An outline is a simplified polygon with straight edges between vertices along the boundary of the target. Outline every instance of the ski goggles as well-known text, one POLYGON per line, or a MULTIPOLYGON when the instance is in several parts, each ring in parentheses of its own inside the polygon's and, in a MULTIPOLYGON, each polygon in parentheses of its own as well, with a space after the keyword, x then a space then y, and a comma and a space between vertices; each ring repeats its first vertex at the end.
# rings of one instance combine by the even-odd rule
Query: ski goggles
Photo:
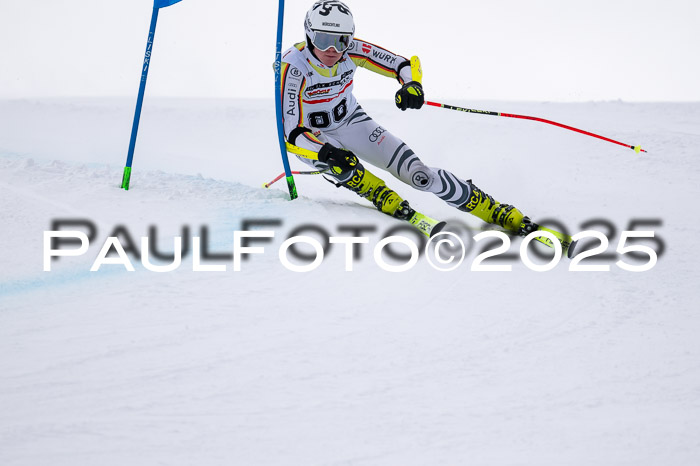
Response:
POLYGON ((326 51, 333 47, 338 53, 341 53, 348 49, 352 40, 352 34, 343 34, 315 31, 312 40, 313 46, 322 51, 326 51))

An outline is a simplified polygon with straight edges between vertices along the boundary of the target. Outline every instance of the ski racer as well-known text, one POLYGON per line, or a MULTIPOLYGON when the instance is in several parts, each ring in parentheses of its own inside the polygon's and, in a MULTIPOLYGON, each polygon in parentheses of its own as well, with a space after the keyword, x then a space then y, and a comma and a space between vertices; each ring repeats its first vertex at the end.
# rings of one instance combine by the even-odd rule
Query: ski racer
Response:
POLYGON ((318 153, 318 160, 299 159, 319 170, 326 170, 336 184, 351 190, 372 202, 381 212, 407 221, 415 212, 408 203, 365 167, 364 163, 386 170, 400 180, 418 190, 433 193, 451 206, 516 233, 525 235, 537 227, 515 207, 497 202, 469 180, 465 180, 444 169, 427 167, 407 144, 372 119, 361 107, 353 94, 354 72, 360 67, 397 80, 402 87, 395 94, 396 106, 401 109, 420 109, 424 102, 424 93, 420 82, 412 80, 410 61, 374 44, 354 37, 355 27, 352 12, 343 1, 320 0, 307 11, 304 23, 306 41, 295 44, 282 55, 281 66, 282 108, 285 137, 288 143, 318 153))

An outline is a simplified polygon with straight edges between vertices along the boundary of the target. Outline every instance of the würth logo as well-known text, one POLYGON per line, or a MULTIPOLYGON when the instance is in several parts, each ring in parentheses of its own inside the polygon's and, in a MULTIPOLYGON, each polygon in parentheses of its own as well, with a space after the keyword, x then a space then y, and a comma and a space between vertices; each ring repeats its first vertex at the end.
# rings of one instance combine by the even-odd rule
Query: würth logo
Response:
POLYGON ((371 49, 371 46, 369 44, 363 43, 362 46, 362 51, 365 53, 370 53, 371 49))

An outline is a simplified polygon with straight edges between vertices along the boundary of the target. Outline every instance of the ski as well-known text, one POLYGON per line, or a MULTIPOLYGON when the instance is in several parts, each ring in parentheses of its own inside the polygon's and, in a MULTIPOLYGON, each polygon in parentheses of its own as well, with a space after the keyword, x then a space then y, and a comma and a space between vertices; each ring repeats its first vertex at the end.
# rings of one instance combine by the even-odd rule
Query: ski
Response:
MULTIPOLYGON (((491 230, 500 231, 510 236, 525 237, 537 231, 545 231, 551 234, 557 238, 562 248, 562 254, 570 259, 573 258, 576 242, 573 242, 572 237, 564 234, 556 230, 551 229, 530 221, 529 225, 521 224, 521 233, 517 233, 495 225, 493 224, 486 224, 486 230, 491 230)), ((554 244, 550 238, 543 236, 535 236, 533 239, 551 248, 555 248, 554 244)))
POLYGON ((431 237, 439 232, 446 226, 446 222, 436 220, 421 213, 414 211, 413 215, 406 220, 424 234, 429 237, 431 237))
MULTIPOLYGON (((562 249, 562 253, 569 258, 573 257, 575 247, 576 243, 572 241, 572 237, 564 234, 558 231, 535 224, 538 228, 534 231, 545 231, 550 233, 558 239, 562 249)), ((535 240, 552 248, 554 248, 554 244, 550 238, 543 236, 538 236, 533 238, 535 240)))

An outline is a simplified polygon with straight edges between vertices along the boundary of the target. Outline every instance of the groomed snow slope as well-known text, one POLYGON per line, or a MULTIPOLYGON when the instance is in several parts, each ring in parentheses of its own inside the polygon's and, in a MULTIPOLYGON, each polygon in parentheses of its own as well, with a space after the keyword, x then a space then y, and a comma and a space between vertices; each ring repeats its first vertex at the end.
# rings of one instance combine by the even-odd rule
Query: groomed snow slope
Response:
MULTIPOLYGON (((696 238, 700 184, 700 104, 454 102, 468 107, 540 116, 647 148, 648 155, 543 124, 426 108, 418 112, 398 112, 391 102, 363 102, 364 109, 386 128, 402 137, 428 165, 447 168, 537 219, 557 219, 575 233, 590 219, 607 219, 615 228, 610 253, 633 218, 658 222, 650 228, 665 246, 654 269, 640 273, 623 271, 609 258, 610 272, 570 272, 565 259, 551 272, 532 272, 518 258, 497 263, 512 265, 512 272, 471 272, 475 246, 457 271, 439 273, 423 258, 407 273, 384 272, 372 258, 372 247, 398 222, 369 209, 364 201, 313 176, 296 176, 300 198, 290 203, 283 181, 266 190, 260 186, 281 172, 271 100, 202 101, 146 99, 129 192, 119 189, 133 111, 132 99, 0 101, 0 328, 0 465, 186 465, 274 464, 685 465, 700 462, 700 324, 696 238), (246 219, 276 220, 275 238, 236 271, 229 259, 210 262, 228 267, 226 272, 193 272, 191 254, 174 273, 150 272, 134 259, 135 272, 108 263, 95 272, 89 270, 108 235, 121 225, 137 241, 155 225, 159 250, 171 252, 173 239, 187 225, 191 237, 208 227, 210 252, 231 254, 234 234, 246 219), (345 272, 343 250, 337 245, 316 270, 305 274, 288 271, 276 256, 279 246, 295 226, 314 224, 337 236, 344 225, 376 226, 352 272, 345 272), (98 229, 86 255, 55 260, 50 272, 43 271, 43 235, 57 218, 90 220, 98 229)), ((427 194, 416 192, 385 175, 384 179, 418 209, 437 218, 458 219, 479 232, 483 225, 427 194)), ((521 241, 514 238, 509 252, 517 252, 521 241)))

